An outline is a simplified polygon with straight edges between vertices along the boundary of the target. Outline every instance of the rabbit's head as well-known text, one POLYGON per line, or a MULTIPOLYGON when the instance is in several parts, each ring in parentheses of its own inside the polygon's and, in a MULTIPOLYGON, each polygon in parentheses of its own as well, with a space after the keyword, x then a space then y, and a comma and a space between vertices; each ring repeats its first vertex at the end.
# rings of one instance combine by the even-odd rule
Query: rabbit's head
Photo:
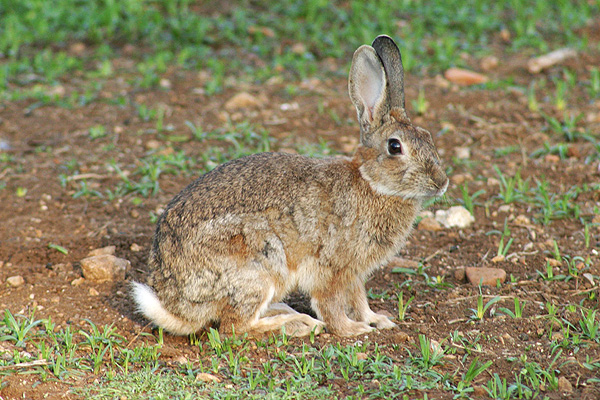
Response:
POLYGON ((406 113, 404 97, 403 70, 400 52, 392 39, 387 36, 378 36, 371 46, 364 45, 357 49, 354 54, 349 77, 349 93, 352 101, 356 108, 360 127, 360 138, 362 146, 359 150, 362 164, 360 168, 361 175, 369 182, 372 189, 382 194, 399 196, 405 198, 420 199, 442 195, 448 187, 448 179, 442 166, 430 133, 424 129, 412 125, 406 113))

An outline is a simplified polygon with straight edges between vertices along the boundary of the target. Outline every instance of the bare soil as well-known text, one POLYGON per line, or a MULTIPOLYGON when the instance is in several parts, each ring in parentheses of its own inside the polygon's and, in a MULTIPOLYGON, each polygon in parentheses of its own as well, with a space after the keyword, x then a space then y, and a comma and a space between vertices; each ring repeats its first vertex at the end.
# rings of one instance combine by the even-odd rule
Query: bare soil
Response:
MULTIPOLYGON (((10 147, 2 152, 15 158, 0 165, 0 180, 7 184, 0 192, 0 308, 27 315, 35 308, 36 318, 49 317, 61 327, 87 328, 86 318, 98 325, 113 324, 126 339, 136 341, 141 332, 153 332, 147 321, 135 314, 128 292, 128 281, 145 279, 146 259, 154 229, 149 213, 157 213, 180 190, 194 178, 193 174, 162 174, 159 193, 136 204, 132 194, 115 198, 74 197, 85 177, 91 188, 102 192, 117 186, 121 178, 105 166, 112 158, 132 172, 139 164, 139 159, 154 151, 175 152, 181 150, 198 159, 210 144, 192 139, 186 120, 211 131, 225 125, 227 120, 246 120, 269 129, 276 151, 325 140, 337 151, 350 155, 358 141, 358 129, 344 78, 324 78, 294 83, 301 89, 290 96, 285 88, 290 82, 274 80, 260 85, 240 81, 215 96, 201 94, 203 74, 174 68, 164 75, 171 87, 143 91, 118 78, 106 80, 97 101, 77 109, 37 105, 31 100, 0 103, 0 139, 10 147), (74 286, 73 281, 82 276, 80 261, 90 250, 115 244, 117 255, 132 262, 125 281, 99 284, 86 281, 74 286), (141 120, 133 103, 165 108, 164 125, 172 124, 171 135, 188 135, 191 140, 170 143, 166 136, 152 131, 156 122, 141 120), (261 99, 260 107, 225 112, 224 103, 242 90, 261 99), (92 140, 87 130, 98 123, 107 127, 107 136, 92 140), (26 283, 18 288, 6 284, 7 277, 21 275, 26 283), (59 175, 80 175, 62 187, 59 175), (122 95, 130 102, 122 107, 110 101, 122 95), (56 243, 69 251, 66 255, 47 245, 56 243), (338 125, 329 112, 320 112, 320 106, 335 113, 341 121, 338 125), (66 166, 74 159, 77 165, 75 173, 66 166), (20 198, 18 188, 27 188, 20 198)), ((375 294, 395 294, 406 279, 413 279, 412 285, 403 287, 405 299, 415 296, 406 320, 391 330, 374 332, 361 340, 382 345, 398 343, 397 359, 405 357, 420 332, 439 342, 456 330, 473 338, 483 333, 481 359, 495 361, 490 371, 510 380, 522 366, 506 358, 526 356, 546 367, 551 361, 550 321, 544 318, 548 301, 559 306, 561 318, 576 320, 580 312, 571 313, 563 307, 569 303, 598 309, 600 227, 592 224, 590 248, 585 248, 582 222, 574 217, 555 220, 546 225, 536 222, 540 210, 530 204, 514 203, 500 210, 499 187, 490 178, 499 179, 493 168, 494 164, 509 178, 519 171, 535 187, 535 180, 545 176, 553 193, 565 193, 570 187, 597 184, 600 177, 592 143, 581 139, 569 144, 569 157, 529 157, 533 151, 564 140, 549 130, 542 116, 529 110, 523 90, 534 77, 525 69, 526 57, 518 55, 502 55, 499 67, 487 73, 495 81, 511 79, 512 83, 493 90, 443 85, 438 78, 410 75, 406 77, 407 103, 414 123, 431 130, 445 164, 453 167, 448 199, 461 199, 458 183, 468 179, 471 193, 483 188, 486 192, 476 200, 475 223, 464 229, 422 230, 418 226, 400 257, 424 262, 426 275, 439 278, 449 285, 428 285, 423 277, 392 273, 393 266, 383 266, 366 285, 375 294), (486 301, 493 296, 504 296, 498 305, 512 309, 514 296, 526 302, 522 320, 496 314, 478 322, 469 321, 479 289, 464 280, 463 267, 487 267, 503 268, 510 278, 499 287, 482 287, 486 301), (591 258, 586 272, 596 277, 594 285, 581 276, 567 281, 545 281, 540 278, 556 240, 563 255, 591 258), (513 239, 509 259, 493 263, 500 235, 485 235, 492 230, 501 230, 506 219, 513 239), (422 86, 429 104, 426 114, 417 117, 410 104, 422 86), (468 147, 471 156, 460 163, 454 158, 456 147, 468 147), (515 144, 523 150, 499 156, 493 151, 515 144)), ((4 377, 3 398, 78 398, 69 391, 71 385, 83 386, 99 378, 90 374, 74 383, 50 381, 36 384, 40 376, 17 373, 4 377)), ((559 369, 573 386, 572 398, 600 399, 600 387, 584 383, 596 373, 581 366, 584 361, 600 359, 599 343, 586 340, 579 350, 565 348, 559 369)), ((581 84, 569 91, 567 112, 584 114, 579 126, 596 135, 600 132, 600 100, 588 101, 581 84)), ((191 360, 203 355, 185 338, 166 335, 162 361, 168 364, 187 356, 191 360)), ((600 65, 600 56, 597 51, 567 62, 580 80, 588 80, 590 67, 600 65)), ((600 191, 587 190, 575 199, 586 222, 594 219, 594 207, 600 207, 600 191)), ((536 93, 543 112, 562 119, 552 103, 553 87, 550 83, 536 93)), ((387 300, 371 299, 372 308, 397 317, 397 302, 393 295, 387 300)), ((77 74, 60 82, 67 94, 85 84, 77 74)), ((325 334, 317 338, 317 345, 339 341, 350 344, 355 341, 325 334)), ((116 61, 115 70, 127 75, 128 55, 116 61)), ((563 72, 560 66, 543 72, 549 80, 563 72)), ((450 366, 460 366, 460 354, 449 356, 450 366)), ((430 398, 445 398, 449 393, 430 393, 430 398)), ((562 398, 563 393, 548 391, 549 398, 562 398)), ((488 371, 478 378, 479 384, 489 379, 488 371)), ((442 202, 433 206, 433 210, 450 206, 442 202)), ((340 393, 351 393, 351 388, 340 387, 340 393)), ((556 270, 566 271, 565 261, 556 270)), ((266 356, 258 349, 256 359, 266 356)))

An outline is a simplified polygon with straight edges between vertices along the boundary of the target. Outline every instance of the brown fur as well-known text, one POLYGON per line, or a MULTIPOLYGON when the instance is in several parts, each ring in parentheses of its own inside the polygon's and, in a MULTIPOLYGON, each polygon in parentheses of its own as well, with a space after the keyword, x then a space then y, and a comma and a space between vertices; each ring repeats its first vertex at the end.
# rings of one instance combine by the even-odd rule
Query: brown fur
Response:
MULTIPOLYGON (((395 326, 387 317, 371 312, 363 285, 371 273, 395 254, 405 243, 424 198, 442 194, 448 183, 428 132, 390 114, 390 93, 381 60, 373 48, 363 45, 355 54, 350 75, 350 96, 356 107, 361 127, 361 144, 353 158, 316 159, 281 153, 261 153, 229 162, 194 181, 170 202, 158 222, 149 261, 151 273, 147 286, 136 284, 134 294, 140 310, 149 318, 168 327, 174 333, 190 333, 212 322, 233 326, 236 331, 265 332, 284 327, 289 334, 306 335, 313 329, 320 330, 325 325, 329 331, 341 335, 355 335, 372 330, 372 324, 382 329, 395 326), (278 302, 294 288, 310 295, 318 320, 297 312, 278 302), (390 137, 402 141, 403 155, 389 155, 387 148, 390 137)), ((398 50, 385 41, 378 47, 390 52, 398 50)))

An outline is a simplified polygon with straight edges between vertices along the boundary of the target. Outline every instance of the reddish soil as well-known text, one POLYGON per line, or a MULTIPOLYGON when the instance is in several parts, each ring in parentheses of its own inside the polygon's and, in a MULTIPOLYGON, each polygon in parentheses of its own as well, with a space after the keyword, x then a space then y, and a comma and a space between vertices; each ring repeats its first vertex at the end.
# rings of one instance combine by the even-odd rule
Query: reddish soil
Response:
MULTIPOLYGON (((127 340, 137 340, 141 332, 152 332, 146 320, 135 314, 127 287, 130 280, 143 280, 146 273, 146 259, 154 228, 149 213, 156 213, 195 176, 183 174, 162 174, 159 193, 137 203, 132 194, 115 198, 75 197, 82 179, 61 186, 59 175, 89 174, 88 187, 103 192, 120 184, 119 176, 105 167, 111 159, 131 172, 140 164, 138 160, 158 148, 164 152, 184 151, 198 161, 210 143, 193 140, 172 143, 152 130, 156 123, 141 120, 133 103, 166 108, 164 125, 173 125, 172 135, 191 135, 184 121, 191 121, 207 131, 224 126, 228 117, 235 121, 247 120, 270 131, 275 151, 324 140, 341 153, 350 154, 357 144, 358 132, 354 110, 348 98, 346 80, 338 77, 299 83, 300 91, 291 97, 285 90, 288 81, 257 85, 240 82, 217 95, 207 96, 192 89, 203 86, 197 71, 173 69, 162 77, 170 81, 171 88, 139 91, 122 79, 106 80, 98 101, 77 109, 37 105, 31 100, 0 104, 0 139, 10 146, 0 154, 13 158, 0 164, 0 181, 6 184, 0 191, 0 308, 27 315, 35 308, 36 318, 49 317, 61 327, 87 328, 86 318, 99 326, 112 323, 127 340), (117 255, 132 262, 124 282, 72 284, 82 273, 79 261, 92 249, 115 244, 117 255), (223 103, 242 90, 261 98, 260 108, 224 112, 223 103), (107 128, 107 136, 92 140, 87 129, 99 123, 107 128), (22 275, 26 284, 15 288, 6 283, 7 277, 22 275), (109 101, 123 95, 129 102, 123 107, 109 101), (319 105, 339 116, 339 127, 328 112, 319 113, 319 105), (65 255, 47 245, 56 243, 69 251, 65 255), (299 105, 282 111, 282 103, 299 105), (18 197, 19 188, 26 188, 26 194, 18 197), (67 169, 70 162, 76 163, 75 169, 67 169)), ((572 313, 564 308, 568 303, 598 309, 600 226, 591 224, 591 247, 585 248, 583 223, 573 217, 555 220, 546 225, 539 223, 539 207, 517 202, 500 211, 499 188, 487 179, 499 179, 492 166, 497 165, 506 177, 513 177, 518 169, 534 188, 536 179, 546 176, 551 193, 563 193, 573 186, 592 185, 600 181, 596 151, 589 141, 579 139, 569 145, 569 156, 563 160, 553 156, 529 157, 533 151, 564 140, 550 130, 540 114, 529 111, 523 89, 535 77, 526 72, 524 58, 513 56, 488 73, 493 80, 512 79, 512 84, 493 90, 440 85, 439 79, 407 76, 407 103, 414 123, 430 129, 446 165, 453 167, 448 199, 460 199, 459 181, 468 180, 471 193, 483 188, 486 192, 476 200, 475 223, 464 229, 445 229, 433 232, 417 228, 400 256, 424 263, 427 276, 443 279, 447 287, 428 285, 424 277, 392 273, 392 265, 381 268, 367 285, 375 293, 396 293, 408 277, 413 283, 402 288, 405 298, 415 296, 406 321, 397 328, 368 335, 369 343, 401 344, 396 356, 402 358, 420 332, 440 342, 456 330, 472 338, 483 333, 481 360, 495 360, 491 371, 510 379, 522 366, 505 359, 524 355, 546 367, 550 361, 550 322, 543 317, 547 301, 559 305, 560 317, 576 321, 580 311, 572 313), (462 279, 462 267, 502 267, 510 278, 500 287, 483 287, 485 296, 505 296, 495 307, 513 308, 513 296, 525 301, 524 318, 517 320, 496 314, 476 323, 468 321, 479 290, 462 279), (595 277, 594 287, 583 275, 567 281, 542 281, 537 271, 545 272, 546 258, 551 258, 552 240, 557 242, 563 256, 590 258, 584 272, 595 277), (508 260, 494 263, 500 236, 485 234, 502 228, 506 218, 513 240, 508 260), (424 87, 429 106, 424 116, 416 116, 409 101, 416 99, 419 87, 424 87), (454 157, 456 147, 468 147, 471 157, 458 163, 454 157), (521 150, 497 157, 494 150, 514 144, 521 150)), ((592 361, 600 358, 599 344, 588 340, 577 353, 568 347, 564 352, 559 372, 573 384, 572 398, 600 398, 600 387, 584 383, 596 373, 581 366, 588 356, 592 361)), ((4 377, 3 397, 37 399, 50 392, 52 398, 78 398, 69 392, 70 385, 82 386, 99 378, 90 374, 76 383, 46 382, 34 386, 40 376, 15 374, 4 377)), ((597 135, 600 130, 600 100, 590 101, 582 84, 569 91, 567 111, 584 115, 577 128, 597 135)), ((188 339, 166 335, 162 361, 169 363, 184 356, 197 360, 198 347, 190 345, 188 339)), ((583 220, 599 222, 600 190, 583 190, 576 199, 583 220)), ((550 78, 561 75, 562 68, 556 67, 544 72, 550 82, 536 94, 543 112, 561 119, 551 101, 554 91, 550 78)), ((600 65, 599 53, 584 54, 567 64, 581 82, 589 79, 590 67, 600 65)), ((394 296, 386 301, 371 299, 372 308, 397 316, 397 302, 394 296)), ((77 75, 60 82, 66 93, 82 89, 82 80, 77 75)), ((332 342, 352 343, 354 339, 342 339, 326 334, 317 339, 317 345, 332 342)), ((117 61, 114 69, 127 76, 127 56, 117 61)), ((451 365, 460 365, 459 355, 450 357, 451 365)), ((430 398, 446 397, 449 393, 430 393, 430 398)), ((547 392, 549 398, 561 398, 560 392, 547 392)), ((433 205, 433 210, 450 206, 443 202, 433 205)), ((490 378, 486 372, 479 377, 480 384, 490 378)), ((559 271, 567 271, 564 260, 559 271)))

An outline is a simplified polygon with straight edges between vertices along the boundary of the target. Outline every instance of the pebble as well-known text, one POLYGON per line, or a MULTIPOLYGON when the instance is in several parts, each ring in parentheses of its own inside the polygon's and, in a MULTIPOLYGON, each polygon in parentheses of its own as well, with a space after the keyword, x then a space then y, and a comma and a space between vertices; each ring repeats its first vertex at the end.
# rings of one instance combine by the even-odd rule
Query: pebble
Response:
POLYGON ((443 229, 440 223, 435 218, 427 217, 421 220, 418 225, 418 229, 421 230, 429 231, 434 232, 439 231, 443 229))
POLYGON ((130 267, 130 263, 128 260, 122 259, 110 254, 105 254, 101 255, 88 257, 80 261, 84 277, 93 282, 99 282, 124 280, 126 271, 130 267))
POLYGON ((455 279, 459 282, 464 282, 466 277, 466 273, 465 268, 458 268, 454 270, 453 274, 455 279))
POLYGON ((25 282, 23 277, 19 275, 15 276, 8 277, 6 282, 12 287, 18 287, 23 286, 25 282))
POLYGON ((477 73, 469 70, 458 68, 450 68, 444 72, 444 76, 449 82, 455 83, 459 85, 466 86, 480 84, 484 83, 488 81, 488 77, 482 74, 477 73))
POLYGON ((100 293, 94 288, 89 288, 89 291, 88 292, 90 296, 99 296, 100 293))
POLYGON ((221 379, 216 376, 206 373, 198 373, 196 376, 196 381, 211 382, 221 383, 221 379))
POLYGON ((77 278, 70 282, 72 286, 76 287, 80 285, 85 282, 85 278, 81 277, 77 278))
POLYGON ((488 56, 481 59, 480 64, 481 69, 486 72, 494 69, 498 66, 499 62, 499 59, 495 56, 488 56))
POLYGON ((407 333, 403 332, 399 332, 394 335, 393 335, 392 339, 394 343, 405 343, 409 341, 410 340, 410 336, 407 333))
POLYGON ((506 279, 506 272, 502 269, 498 268, 476 267, 467 267, 465 272, 468 280, 471 284, 477 286, 481 285, 496 286, 498 279, 502 283, 504 283, 506 279))
POLYGON ((577 56, 576 50, 568 48, 562 48, 538 57, 530 59, 527 64, 529 72, 534 73, 538 73, 545 69, 562 62, 569 58, 573 58, 577 56))
POLYGON ((563 376, 558 379, 558 389, 560 392, 564 392, 569 393, 573 391, 573 389, 572 385, 568 379, 563 376))
POLYGON ((471 156, 470 149, 467 147, 458 147, 453 150, 455 150, 455 154, 458 159, 469 159, 471 156))
POLYGON ((232 97, 226 102, 224 106, 226 110, 231 111, 249 108, 257 108, 262 105, 261 101, 256 97, 246 92, 240 92, 232 97))
POLYGON ((388 266, 391 267, 396 267, 405 268, 416 269, 419 267, 419 263, 416 261, 399 257, 394 257, 389 261, 388 266))
POLYGON ((446 228, 452 228, 454 227, 463 228, 467 227, 473 223, 475 219, 467 209, 462 206, 454 206, 446 210, 437 210, 435 215, 435 219, 446 228))
POLYGON ((88 257, 92 257, 102 255, 114 255, 116 250, 116 246, 112 245, 111 246, 107 246, 102 248, 95 249, 89 252, 87 256, 88 257))
POLYGON ((488 397, 488 393, 484 387, 483 386, 475 385, 477 386, 473 386, 473 396, 478 397, 488 397))
POLYGON ((526 216, 521 214, 514 219, 514 224, 519 225, 530 225, 531 223, 530 219, 526 216))
POLYGON ((495 186, 499 186, 500 185, 500 181, 498 179, 494 178, 488 178, 487 181, 487 186, 491 187, 495 186))
POLYGON ((511 206, 512 205, 506 204, 499 207, 498 208, 498 212, 501 213, 509 213, 511 210, 511 206))
POLYGON ((134 252, 138 252, 142 250, 143 249, 142 246, 139 245, 135 243, 132 243, 130 247, 130 250, 134 252))

